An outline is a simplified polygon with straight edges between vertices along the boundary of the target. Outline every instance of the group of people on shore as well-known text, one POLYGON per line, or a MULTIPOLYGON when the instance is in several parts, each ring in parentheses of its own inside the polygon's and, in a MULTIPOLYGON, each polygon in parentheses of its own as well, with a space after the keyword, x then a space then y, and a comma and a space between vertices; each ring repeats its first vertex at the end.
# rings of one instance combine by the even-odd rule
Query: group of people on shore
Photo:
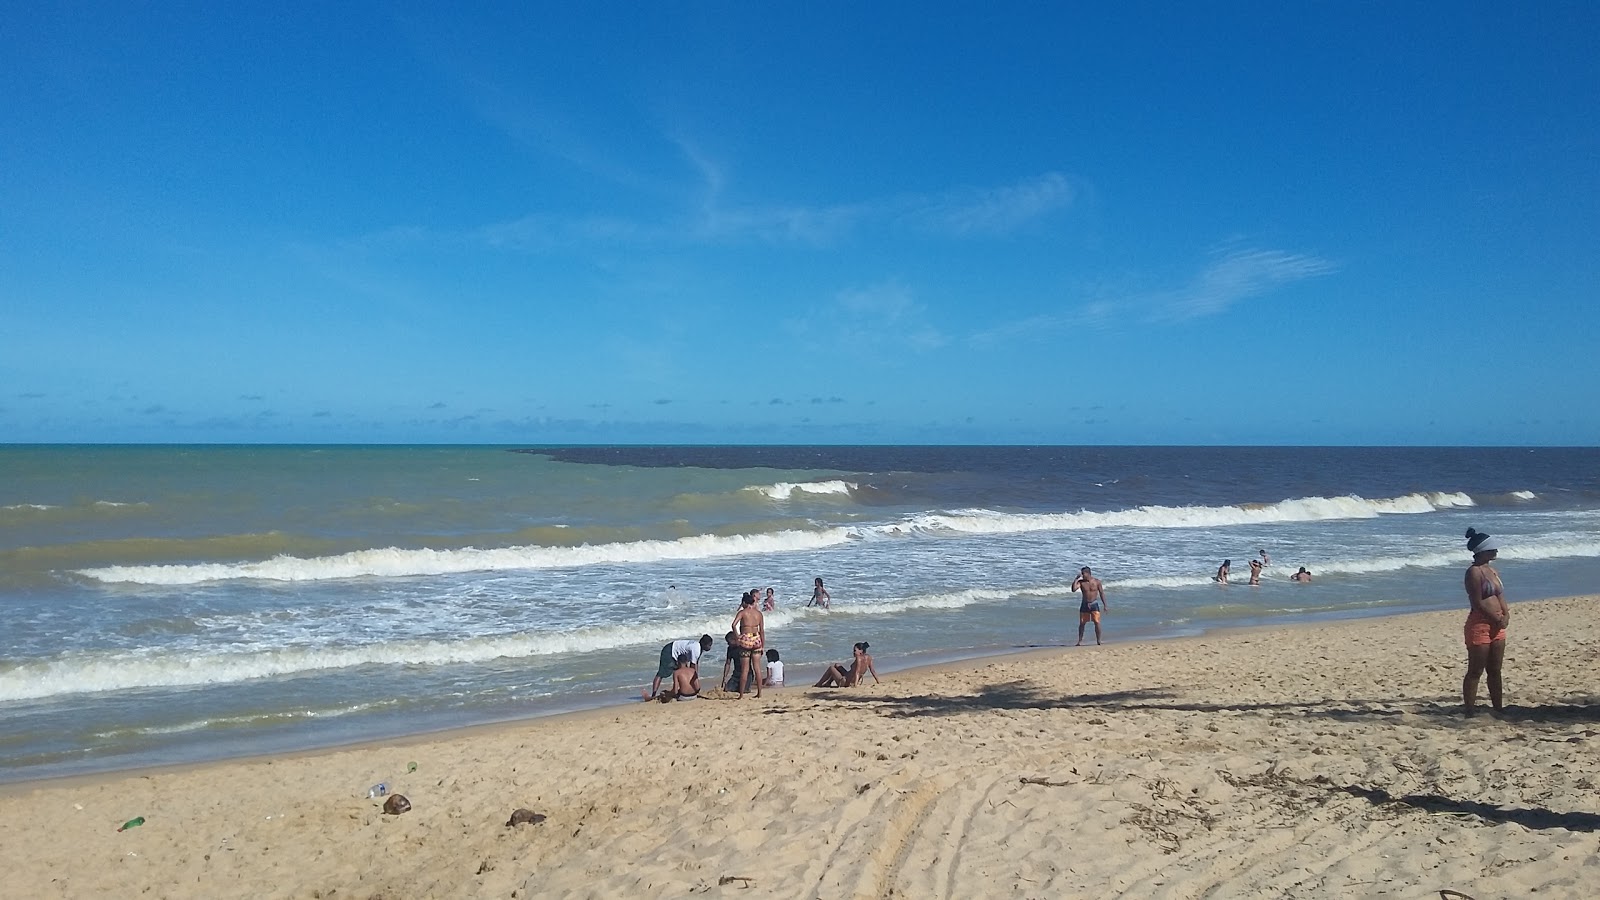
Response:
MULTIPOLYGON (((1469 603, 1469 611, 1464 630, 1468 666, 1462 685, 1463 706, 1469 716, 1475 711, 1479 681, 1486 679, 1492 709, 1499 713, 1503 707, 1503 686, 1502 671, 1509 617, 1509 610, 1501 577, 1491 564, 1498 556, 1498 544, 1488 535, 1470 527, 1466 532, 1467 548, 1474 557, 1464 576, 1464 587, 1469 603)), ((1094 623, 1096 643, 1101 643, 1101 612, 1108 608, 1102 584, 1085 565, 1071 585, 1071 591, 1081 594, 1077 645, 1082 646, 1086 624, 1094 623)), ((1263 548, 1258 559, 1250 559, 1250 584, 1257 585, 1262 571, 1271 561, 1263 548)), ((1227 584, 1231 560, 1224 560, 1213 579, 1218 583, 1227 584)), ((1289 579, 1298 583, 1311 582, 1311 573, 1303 565, 1289 579)))
MULTIPOLYGON (((1490 536, 1470 528, 1466 531, 1467 547, 1474 559, 1463 580, 1470 607, 1464 631, 1468 665, 1462 686, 1463 705, 1469 715, 1475 710, 1478 684, 1486 676, 1492 709, 1500 711, 1503 705, 1502 669, 1509 614, 1501 578, 1491 564, 1498 556, 1498 546, 1490 536)), ((763 611, 777 608, 772 587, 763 594, 756 588, 744 593, 725 640, 728 646, 721 684, 742 698, 753 682, 757 698, 763 688, 783 685, 783 664, 776 648, 767 648, 763 611), (765 673, 756 673, 757 659, 765 655, 765 673)), ((700 694, 699 661, 715 644, 708 633, 697 640, 679 640, 664 645, 648 699, 677 700, 695 699, 700 694), (666 678, 672 683, 665 693, 659 689, 666 678)), ((1086 627, 1093 623, 1097 645, 1102 643, 1101 614, 1109 609, 1103 583, 1084 565, 1070 587, 1080 598, 1077 647, 1083 644, 1086 627)), ((868 674, 879 684, 867 641, 854 644, 851 663, 830 664, 815 687, 854 687, 868 674)), ((1259 584, 1260 573, 1271 561, 1263 548, 1258 559, 1250 559, 1251 585, 1259 584)), ((828 607, 830 599, 821 578, 816 578, 810 606, 828 607)), ((1310 582, 1310 572, 1303 566, 1289 578, 1299 583, 1310 582)), ((1225 559, 1214 580, 1226 585, 1230 561, 1225 559)))
MULTIPOLYGON (((1259 558, 1251 558, 1248 563, 1250 572, 1248 581, 1249 585, 1259 585, 1264 569, 1270 565, 1270 558, 1265 548, 1258 551, 1259 558)), ((1231 568, 1231 559, 1224 559, 1211 580, 1219 584, 1230 584, 1229 580, 1231 568)), ((1289 576, 1289 580, 1298 583, 1309 583, 1312 578, 1311 573, 1306 567, 1302 566, 1293 574, 1289 576)))
MULTIPOLYGON (((725 639, 727 650, 720 685, 742 698, 753 685, 756 698, 761 696, 763 688, 783 685, 783 664, 778 649, 768 647, 764 613, 778 608, 774 588, 766 587, 764 595, 758 587, 744 592, 725 639), (758 671, 763 656, 765 660, 764 671, 758 671)), ((665 701, 696 699, 700 693, 699 667, 701 658, 714 647, 714 639, 707 633, 696 640, 687 639, 671 642, 663 646, 657 671, 647 698, 665 701), (669 678, 670 686, 663 692, 660 685, 669 678)), ((855 686, 866 673, 878 680, 866 641, 854 645, 852 663, 831 665, 816 686, 855 686)), ((821 578, 814 578, 813 594, 806 607, 831 608, 831 598, 821 578)))

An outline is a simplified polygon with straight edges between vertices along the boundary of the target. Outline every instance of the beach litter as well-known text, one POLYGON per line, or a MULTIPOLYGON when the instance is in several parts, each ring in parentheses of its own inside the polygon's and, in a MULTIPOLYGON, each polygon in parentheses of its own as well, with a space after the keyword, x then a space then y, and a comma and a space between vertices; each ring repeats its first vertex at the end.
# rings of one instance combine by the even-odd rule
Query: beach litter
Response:
POLYGON ((397 816, 402 814, 411 810, 411 805, 408 799, 402 794, 393 794, 388 797, 383 806, 383 813, 397 816))

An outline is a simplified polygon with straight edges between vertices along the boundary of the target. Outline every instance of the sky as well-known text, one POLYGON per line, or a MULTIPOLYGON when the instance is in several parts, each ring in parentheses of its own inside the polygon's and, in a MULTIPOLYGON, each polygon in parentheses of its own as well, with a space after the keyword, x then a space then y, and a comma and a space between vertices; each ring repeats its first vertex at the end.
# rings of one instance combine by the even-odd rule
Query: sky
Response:
POLYGON ((1600 439, 1600 5, 1589 3, 900 3, 156 3, 9 5, 0 50, 0 442, 485 443, 803 443, 1596 445, 1600 439))

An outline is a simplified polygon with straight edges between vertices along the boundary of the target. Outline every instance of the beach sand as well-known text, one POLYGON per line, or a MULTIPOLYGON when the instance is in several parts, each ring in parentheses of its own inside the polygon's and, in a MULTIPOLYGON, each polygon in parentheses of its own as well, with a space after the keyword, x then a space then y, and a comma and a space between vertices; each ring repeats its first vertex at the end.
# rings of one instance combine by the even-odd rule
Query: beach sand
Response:
MULTIPOLYGON (((892 674, 881 685, 845 690, 790 686, 762 697, 622 707, 343 750, 9 787, 0 794, 0 895, 20 897, 640 897, 1441 897, 1597 897, 1600 886, 1600 597, 1515 603, 1506 659, 1507 713, 1461 716, 1462 613, 1429 613, 1145 643, 1057 649, 892 674), (410 813, 389 817, 365 789, 386 780, 413 804, 410 813), (519 806, 548 816, 538 825, 504 825, 519 806), (137 815, 146 823, 120 834, 116 827, 137 815)), ((892 635, 871 635, 880 666, 892 661, 892 635)))

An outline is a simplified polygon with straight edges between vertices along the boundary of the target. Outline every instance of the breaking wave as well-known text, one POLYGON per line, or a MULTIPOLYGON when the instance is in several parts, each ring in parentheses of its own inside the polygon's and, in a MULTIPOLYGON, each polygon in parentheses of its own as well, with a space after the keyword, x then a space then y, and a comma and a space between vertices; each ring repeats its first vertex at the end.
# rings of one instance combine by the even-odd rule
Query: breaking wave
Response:
POLYGON ((494 549, 469 548, 450 550, 384 548, 356 551, 332 556, 305 558, 281 555, 265 561, 215 564, 112 566, 78 570, 78 574, 98 581, 158 585, 178 585, 241 579, 300 582, 366 577, 404 577, 455 574, 470 572, 572 567, 600 564, 685 560, 822 549, 850 540, 851 531, 842 527, 813 531, 788 531, 751 535, 700 535, 671 540, 652 540, 569 547, 526 546, 494 549))
POLYGON ((775 501, 789 501, 796 492, 819 495, 848 495, 857 488, 856 484, 839 480, 829 481, 793 483, 783 482, 767 485, 750 486, 743 489, 761 494, 775 501))
POLYGON ((1170 528, 1196 528, 1341 519, 1373 518, 1390 514, 1417 514, 1475 506, 1473 499, 1464 493, 1417 493, 1389 499, 1367 499, 1357 496, 1298 498, 1273 503, 1202 507, 1145 506, 1126 510, 1096 512, 1017 514, 978 509, 916 516, 902 526, 912 530, 994 534, 1050 530, 1083 530, 1110 527, 1170 528))

